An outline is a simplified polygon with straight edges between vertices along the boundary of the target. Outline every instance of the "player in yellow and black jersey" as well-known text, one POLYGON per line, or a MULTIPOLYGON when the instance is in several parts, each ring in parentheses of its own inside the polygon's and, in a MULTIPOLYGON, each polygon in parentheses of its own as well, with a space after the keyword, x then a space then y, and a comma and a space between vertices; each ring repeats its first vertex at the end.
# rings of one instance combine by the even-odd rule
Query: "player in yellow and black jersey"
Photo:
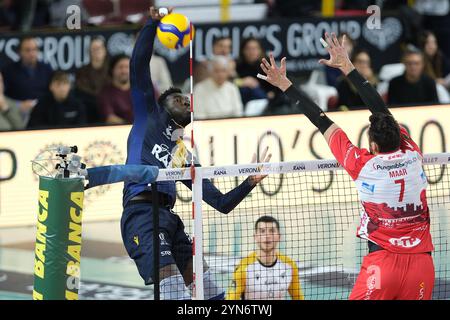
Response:
POLYGON ((281 236, 279 222, 274 218, 270 216, 262 216, 255 222, 255 239, 257 246, 257 250, 245 258, 241 260, 234 273, 232 285, 228 291, 226 297, 227 300, 237 300, 241 299, 246 300, 277 300, 286 299, 288 295, 294 300, 303 300, 304 298, 301 288, 297 265, 292 259, 278 252, 278 246, 281 236))

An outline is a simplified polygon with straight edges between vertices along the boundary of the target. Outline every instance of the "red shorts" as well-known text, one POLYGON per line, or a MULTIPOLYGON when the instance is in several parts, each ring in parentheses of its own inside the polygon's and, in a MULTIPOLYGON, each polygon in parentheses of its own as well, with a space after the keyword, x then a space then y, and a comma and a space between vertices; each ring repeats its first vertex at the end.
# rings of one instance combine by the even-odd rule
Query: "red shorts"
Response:
POLYGON ((379 250, 364 257, 360 272, 349 298, 351 300, 430 300, 432 297, 432 291, 434 286, 435 274, 434 266, 432 256, 426 253, 408 254, 403 254, 393 253, 386 250, 379 250))

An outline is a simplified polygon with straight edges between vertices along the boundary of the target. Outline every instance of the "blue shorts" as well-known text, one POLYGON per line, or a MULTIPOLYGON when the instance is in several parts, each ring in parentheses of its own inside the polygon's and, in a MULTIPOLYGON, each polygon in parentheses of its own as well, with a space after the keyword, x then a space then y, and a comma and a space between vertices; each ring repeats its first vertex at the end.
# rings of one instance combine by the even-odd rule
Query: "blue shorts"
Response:
MULTIPOLYGON (((127 204, 124 209, 121 220, 121 228, 122 238, 126 249, 129 255, 135 262, 139 272, 146 285, 153 284, 152 276, 154 272, 153 231, 153 204, 146 202, 133 202, 127 204)), ((182 275, 192 257, 192 242, 189 236, 185 232, 183 223, 178 215, 174 214, 170 208, 166 207, 160 207, 159 212, 160 268, 172 264, 176 264, 182 275)))

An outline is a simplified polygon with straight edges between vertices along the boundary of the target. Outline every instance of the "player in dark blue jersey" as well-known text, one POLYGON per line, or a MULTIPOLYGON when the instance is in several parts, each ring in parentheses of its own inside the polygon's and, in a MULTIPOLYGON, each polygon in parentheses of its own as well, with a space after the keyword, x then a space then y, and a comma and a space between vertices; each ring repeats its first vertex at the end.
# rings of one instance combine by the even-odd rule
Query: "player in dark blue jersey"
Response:
MULTIPOLYGON (((127 164, 150 165, 161 168, 174 167, 183 167, 189 164, 190 153, 186 149, 182 141, 184 127, 190 123, 190 99, 178 89, 172 88, 163 93, 156 102, 150 72, 149 64, 152 54, 157 25, 162 17, 153 6, 150 10, 150 18, 138 35, 130 63, 131 90, 134 114, 134 122, 128 138, 127 149, 127 164)), ((162 299, 190 299, 189 287, 192 283, 192 245, 181 220, 172 210, 176 199, 175 181, 158 183, 157 189, 160 201, 160 253, 160 290, 162 299)), ((123 205, 124 209, 121 221, 121 228, 123 240, 128 253, 135 262, 141 276, 147 285, 152 283, 153 263, 152 207, 150 189, 146 183, 127 182, 124 188, 123 205)), ((265 176, 251 176, 233 190, 223 195, 207 178, 203 182, 203 200, 222 213, 228 213, 238 205, 265 176)), ((215 284, 205 264, 204 289, 206 299, 224 299, 224 290, 215 284)), ((271 156, 266 150, 262 157, 263 162, 269 161, 271 156)), ((191 188, 191 181, 182 181, 187 186, 191 188)))

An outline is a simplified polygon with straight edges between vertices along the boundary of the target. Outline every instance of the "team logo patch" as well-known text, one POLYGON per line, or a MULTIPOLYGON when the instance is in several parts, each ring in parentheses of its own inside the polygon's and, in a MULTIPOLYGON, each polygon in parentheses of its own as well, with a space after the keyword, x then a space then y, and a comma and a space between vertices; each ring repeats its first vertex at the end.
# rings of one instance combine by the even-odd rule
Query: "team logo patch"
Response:
POLYGON ((364 182, 363 182, 361 186, 361 192, 364 193, 369 194, 373 194, 375 189, 375 184, 371 184, 364 182))
POLYGON ((393 238, 389 239, 389 242, 394 246, 406 248, 411 248, 416 246, 420 244, 421 240, 418 238, 406 236, 406 237, 397 238, 393 238))

